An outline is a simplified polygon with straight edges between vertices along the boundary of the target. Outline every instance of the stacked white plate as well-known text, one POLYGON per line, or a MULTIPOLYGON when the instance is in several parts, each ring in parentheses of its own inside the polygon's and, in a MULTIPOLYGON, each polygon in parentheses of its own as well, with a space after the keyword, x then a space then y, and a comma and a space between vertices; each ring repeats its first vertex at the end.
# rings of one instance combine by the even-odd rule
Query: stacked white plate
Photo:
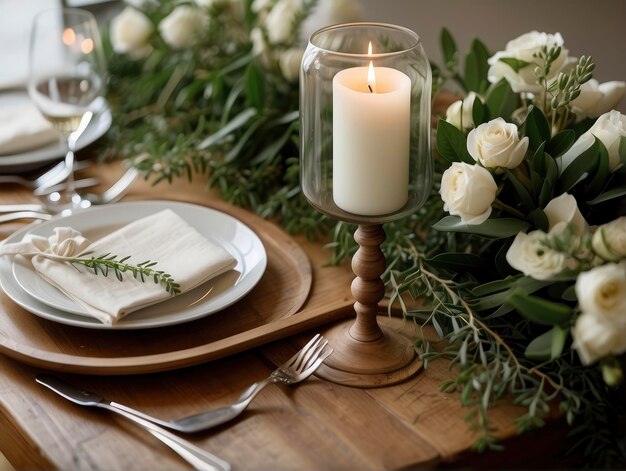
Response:
MULTIPOLYGON (((66 150, 65 146, 59 140, 45 145, 18 153, 12 154, 4 154, 0 153, 0 174, 12 172, 20 172, 43 166, 48 162, 59 161, 65 156, 66 150)), ((95 114, 86 130, 80 137, 77 142, 77 151, 91 144, 104 135, 110 127, 112 122, 112 117, 111 112, 107 104, 104 104, 100 110, 95 114)), ((31 100, 26 92, 16 91, 7 92, 0 93, 0 107, 8 107, 24 103, 31 100)))
MULTIPOLYGON (((267 264, 267 254, 259 237, 246 225, 229 215, 213 209, 186 203, 163 201, 141 201, 95 207, 80 211, 66 217, 57 216, 46 222, 29 226, 6 239, 6 243, 17 242, 28 233, 43 236, 50 236, 56 226, 68 226, 80 231, 91 240, 95 240, 131 222, 167 208, 171 209, 209 240, 227 250, 238 261, 235 268, 186 293, 132 313, 114 325, 105 325, 87 315, 82 307, 42 279, 35 271, 29 261, 22 257, 0 257, 0 286, 13 301, 28 311, 43 318, 64 324, 81 327, 99 329, 138 329, 160 327, 192 321, 217 312, 236 302, 248 293, 261 279, 267 264)), ((123 256, 133 254, 117 254, 123 256)))

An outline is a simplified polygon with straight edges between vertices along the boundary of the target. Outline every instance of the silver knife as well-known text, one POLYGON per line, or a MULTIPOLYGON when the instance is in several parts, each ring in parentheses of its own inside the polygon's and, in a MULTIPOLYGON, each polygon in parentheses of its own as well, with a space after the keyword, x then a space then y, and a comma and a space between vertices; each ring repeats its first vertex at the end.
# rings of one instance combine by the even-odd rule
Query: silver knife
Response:
POLYGON ((129 412, 112 407, 103 397, 95 393, 77 388, 51 375, 41 374, 36 377, 37 382, 70 401, 83 406, 104 408, 120 415, 134 422, 148 430, 153 435, 172 449, 197 470, 216 471, 231 471, 230 464, 207 451, 198 447, 190 442, 156 425, 129 412))

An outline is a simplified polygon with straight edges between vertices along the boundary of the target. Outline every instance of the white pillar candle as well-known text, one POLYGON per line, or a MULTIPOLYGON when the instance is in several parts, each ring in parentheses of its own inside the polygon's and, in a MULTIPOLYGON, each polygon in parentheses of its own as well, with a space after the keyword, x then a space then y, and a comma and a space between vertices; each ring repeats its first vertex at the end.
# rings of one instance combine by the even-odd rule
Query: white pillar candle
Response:
POLYGON ((375 84, 368 83, 368 67, 356 67, 340 71, 333 79, 333 200, 338 207, 351 213, 370 216, 387 214, 398 210, 404 206, 408 198, 410 129, 410 99, 411 81, 407 75, 395 69, 383 67, 374 68, 375 84))

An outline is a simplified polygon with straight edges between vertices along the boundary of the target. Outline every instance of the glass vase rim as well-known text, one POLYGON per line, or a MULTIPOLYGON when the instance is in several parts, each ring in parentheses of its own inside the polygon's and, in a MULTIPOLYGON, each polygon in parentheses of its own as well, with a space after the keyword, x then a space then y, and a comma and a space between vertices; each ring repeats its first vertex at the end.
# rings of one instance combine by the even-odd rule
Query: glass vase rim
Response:
POLYGON ((389 57, 404 54, 420 46, 421 46, 421 38, 415 31, 403 26, 389 23, 379 22, 350 22, 331 25, 322 28, 314 32, 310 37, 308 43, 317 49, 335 55, 347 57, 362 58, 372 57, 377 58, 389 57), (369 54, 367 52, 361 53, 355 53, 335 51, 315 44, 314 39, 320 35, 327 32, 348 27, 374 27, 385 28, 399 31, 406 34, 415 41, 411 45, 395 51, 369 54))
POLYGON ((64 15, 68 14, 75 15, 78 17, 82 16, 85 19, 78 24, 93 22, 97 25, 97 21, 95 15, 91 12, 87 10, 82 8, 72 7, 66 7, 60 6, 58 7, 47 8, 36 13, 33 17, 33 24, 36 19, 45 15, 46 14, 50 14, 56 12, 58 12, 64 15))

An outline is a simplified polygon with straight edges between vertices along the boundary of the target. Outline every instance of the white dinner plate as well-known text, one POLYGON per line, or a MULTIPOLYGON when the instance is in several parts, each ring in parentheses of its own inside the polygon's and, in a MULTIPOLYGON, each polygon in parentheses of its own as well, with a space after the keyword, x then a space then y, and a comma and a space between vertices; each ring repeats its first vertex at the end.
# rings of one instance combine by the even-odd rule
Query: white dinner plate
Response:
MULTIPOLYGON (((24 171, 41 166, 48 162, 58 160, 64 156, 66 152, 64 146, 58 141, 27 151, 15 154, 4 155, 0 155, 0 172, 20 171, 24 171)), ((111 112, 107 104, 104 104, 101 110, 95 114, 86 130, 80 137, 77 142, 77 151, 91 144, 104 135, 111 125, 112 121, 112 117, 111 112)), ((30 100, 26 92, 5 92, 0 94, 0 107, 17 104, 26 100, 30 100)))
POLYGON ((191 321, 219 311, 236 302, 248 293, 260 280, 266 268, 267 258, 262 242, 250 228, 231 216, 213 209, 186 203, 163 201, 141 201, 95 207, 80 211, 66 217, 57 217, 9 237, 6 242, 17 242, 27 233, 48 237, 56 226, 69 226, 80 231, 89 239, 95 240, 126 224, 167 208, 171 209, 209 240, 226 249, 237 261, 235 268, 184 294, 134 312, 112 325, 106 325, 93 318, 86 316, 83 308, 37 275, 31 264, 21 257, 0 257, 0 286, 13 301, 35 315, 61 323, 81 327, 101 329, 135 329, 161 327, 191 321))

